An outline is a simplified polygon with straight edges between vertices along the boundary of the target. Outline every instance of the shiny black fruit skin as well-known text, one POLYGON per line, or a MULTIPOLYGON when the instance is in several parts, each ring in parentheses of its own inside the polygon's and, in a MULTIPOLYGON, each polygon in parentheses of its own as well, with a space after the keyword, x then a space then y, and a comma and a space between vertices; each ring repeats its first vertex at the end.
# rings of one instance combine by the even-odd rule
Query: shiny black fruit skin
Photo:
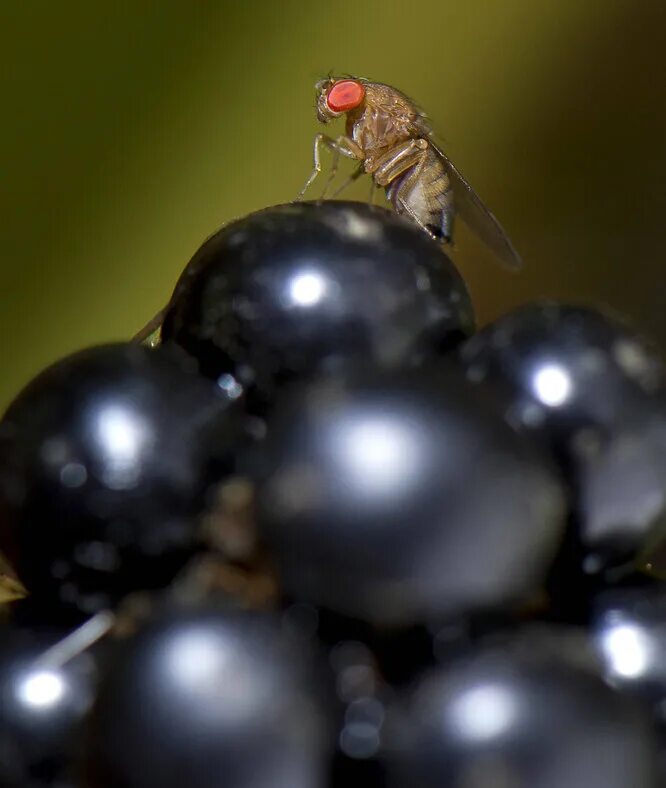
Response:
POLYGON ((174 291, 162 328, 162 341, 179 345, 197 358, 203 372, 234 391, 250 386, 255 399, 270 403, 274 390, 285 380, 323 368, 330 369, 351 358, 371 360, 386 366, 409 359, 415 361, 433 351, 453 346, 474 329, 473 307, 463 280, 441 248, 414 225, 388 211, 359 203, 334 201, 319 203, 295 203, 261 210, 222 228, 203 244, 184 271, 174 291))
POLYGON ((31 595, 16 610, 40 620, 79 619, 114 604, 128 592, 162 587, 172 579, 197 547, 197 516, 205 505, 207 484, 223 474, 234 450, 241 423, 235 416, 226 395, 190 369, 191 361, 128 343, 89 348, 63 359, 37 376, 11 404, 0 424, 0 546, 31 595))
POLYGON ((609 589, 597 595, 593 602, 590 629, 592 638, 604 667, 604 674, 608 682, 625 692, 642 699, 651 709, 663 732, 666 733, 666 665, 663 656, 666 651, 666 584, 657 582, 647 583, 638 586, 609 589))
POLYGON ((459 660, 426 674, 391 710, 384 727, 383 749, 389 788, 438 788, 451 785, 472 785, 476 788, 494 788, 516 786, 535 788, 630 788, 658 788, 656 742, 646 714, 632 700, 610 689, 588 665, 585 654, 574 662, 569 653, 569 643, 565 641, 560 655, 550 643, 543 647, 537 639, 520 639, 516 646, 509 637, 505 642, 483 644, 472 649, 459 660))
POLYGON ((655 580, 644 579, 627 586, 605 590, 593 599, 590 626, 590 636, 603 667, 603 675, 610 685, 642 702, 646 710, 650 713, 659 737, 662 781, 666 780, 666 664, 663 656, 666 651, 666 584, 655 580))
POLYGON ((319 671, 302 641, 292 641, 271 618, 245 613, 198 609, 164 613, 119 647, 107 674, 102 679, 99 695, 89 720, 86 747, 85 785, 92 788, 219 788, 325 788, 336 739, 319 671))
POLYGON ((541 431, 558 448, 566 454, 572 450, 569 444, 576 430, 587 427, 612 429, 619 421, 635 418, 645 397, 660 391, 663 385, 663 364, 650 344, 612 314, 592 308, 544 301, 517 308, 483 329, 461 347, 461 357, 472 381, 492 381, 503 387, 509 397, 507 414, 517 425, 541 431))
POLYGON ((521 307, 495 321, 462 346, 460 353, 470 381, 495 385, 504 402, 505 415, 514 425, 530 432, 551 447, 569 481, 574 497, 574 530, 577 544, 572 547, 572 563, 578 562, 586 573, 593 575, 633 562, 641 551, 662 535, 666 528, 666 404, 663 395, 663 365, 652 347, 622 322, 604 312, 589 308, 553 303, 538 303, 521 307))
POLYGON ((95 660, 89 653, 82 654, 63 665, 39 664, 36 660, 68 633, 64 630, 42 630, 34 632, 3 626, 0 630, 0 784, 5 788, 48 788, 75 785, 76 765, 79 754, 82 721, 93 700, 97 675, 95 660))
POLYGON ((364 367, 333 378, 321 378, 285 391, 267 423, 267 439, 239 465, 256 482, 258 527, 278 565, 288 595, 373 624, 408 626, 442 616, 459 616, 477 609, 509 609, 537 591, 563 534, 564 502, 559 482, 536 448, 524 437, 515 433, 485 399, 456 369, 382 371, 364 367))

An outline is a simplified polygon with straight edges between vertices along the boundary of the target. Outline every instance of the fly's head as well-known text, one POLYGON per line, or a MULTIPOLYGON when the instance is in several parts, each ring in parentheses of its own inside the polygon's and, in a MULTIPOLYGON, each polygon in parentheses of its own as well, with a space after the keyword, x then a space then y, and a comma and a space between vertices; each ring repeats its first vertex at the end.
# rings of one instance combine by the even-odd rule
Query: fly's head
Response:
POLYGON ((315 87, 317 92, 317 103, 316 108, 318 120, 323 123, 327 123, 354 109, 358 108, 363 102, 365 98, 365 87, 361 81, 347 78, 343 79, 329 77, 317 83, 315 87))

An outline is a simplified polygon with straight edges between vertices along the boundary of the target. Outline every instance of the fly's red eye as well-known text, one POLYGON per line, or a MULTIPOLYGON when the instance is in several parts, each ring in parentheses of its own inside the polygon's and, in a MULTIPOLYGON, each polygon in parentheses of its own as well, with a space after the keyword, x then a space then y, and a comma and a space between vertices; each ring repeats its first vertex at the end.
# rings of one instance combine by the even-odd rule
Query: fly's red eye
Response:
POLYGON ((327 103, 332 112, 346 112, 359 106, 363 99, 365 94, 365 90, 362 84, 356 81, 350 80, 342 80, 334 84, 329 91, 327 97, 327 103))

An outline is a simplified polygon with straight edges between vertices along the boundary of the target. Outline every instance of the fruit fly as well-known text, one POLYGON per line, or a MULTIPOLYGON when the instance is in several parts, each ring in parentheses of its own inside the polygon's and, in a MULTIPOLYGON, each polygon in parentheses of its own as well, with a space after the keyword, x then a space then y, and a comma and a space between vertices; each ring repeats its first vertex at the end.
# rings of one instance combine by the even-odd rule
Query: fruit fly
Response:
POLYGON ((328 78, 316 83, 317 99, 316 109, 318 120, 325 124, 346 114, 346 134, 334 139, 322 133, 316 134, 314 142, 314 168, 299 195, 299 200, 321 171, 321 148, 327 146, 333 153, 333 161, 324 193, 336 173, 341 155, 359 161, 360 165, 350 181, 365 173, 371 175, 373 186, 384 187, 388 200, 398 214, 408 217, 432 237, 445 243, 452 242, 454 217, 458 215, 507 268, 520 269, 521 260, 502 227, 448 157, 435 142, 426 116, 406 95, 391 86, 359 78, 328 78))

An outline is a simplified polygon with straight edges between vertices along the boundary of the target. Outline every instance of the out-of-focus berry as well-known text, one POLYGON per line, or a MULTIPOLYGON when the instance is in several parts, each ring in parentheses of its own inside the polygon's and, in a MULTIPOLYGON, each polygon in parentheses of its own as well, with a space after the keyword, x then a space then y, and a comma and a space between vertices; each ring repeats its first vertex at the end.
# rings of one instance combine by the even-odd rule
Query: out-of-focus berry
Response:
POLYGON ((458 616, 479 609, 512 607, 538 590, 563 533, 564 502, 559 483, 540 454, 526 438, 515 433, 472 386, 456 370, 381 371, 366 368, 331 378, 322 378, 285 392, 268 423, 266 439, 245 462, 245 471, 256 481, 258 526, 279 567, 285 589, 290 596, 375 624, 408 625, 432 618, 458 616))
POLYGON ((170 355, 135 345, 117 344, 87 349, 59 361, 35 378, 10 406, 0 424, 0 546, 31 595, 20 606, 46 621, 62 616, 78 619, 112 605, 130 591, 163 587, 191 556, 197 544, 197 516, 205 504, 206 485, 223 473, 237 442, 240 426, 225 394, 170 355))
POLYGON ((0 631, 0 784, 5 788, 63 788, 74 785, 76 777, 74 764, 78 757, 82 720, 93 699, 96 676, 95 662, 88 653, 82 654, 64 664, 43 660, 44 655, 68 632, 51 630, 32 632, 4 626, 0 631))
POLYGON ((609 589, 599 594, 594 601, 590 630, 595 646, 604 666, 604 674, 609 683, 628 693, 640 698, 650 706, 660 726, 666 734, 666 664, 664 657, 666 650, 666 587, 661 582, 632 587, 609 589))
POLYGON ((303 642, 287 637, 271 619, 246 614, 191 609, 162 615, 121 645, 101 684, 99 696, 91 714, 86 743, 86 785, 98 788, 219 788, 325 788, 336 739, 324 691, 303 642))
POLYGON ((473 786, 477 788, 569 788, 580 785, 589 788, 657 788, 656 746, 649 722, 632 700, 612 690, 592 671, 530 640, 515 647, 508 643, 479 646, 454 663, 426 675, 392 709, 384 729, 384 749, 390 787, 437 788, 444 786, 473 786))
POLYGON ((666 409, 663 397, 663 365, 652 347, 627 326, 603 312, 587 308, 549 303, 525 306, 503 316, 463 345, 460 353, 470 380, 495 387, 504 402, 505 415, 514 425, 531 432, 552 449, 569 480, 574 499, 573 516, 576 545, 564 574, 570 576, 574 562, 589 576, 632 562, 643 549, 665 534, 666 524, 666 409))

